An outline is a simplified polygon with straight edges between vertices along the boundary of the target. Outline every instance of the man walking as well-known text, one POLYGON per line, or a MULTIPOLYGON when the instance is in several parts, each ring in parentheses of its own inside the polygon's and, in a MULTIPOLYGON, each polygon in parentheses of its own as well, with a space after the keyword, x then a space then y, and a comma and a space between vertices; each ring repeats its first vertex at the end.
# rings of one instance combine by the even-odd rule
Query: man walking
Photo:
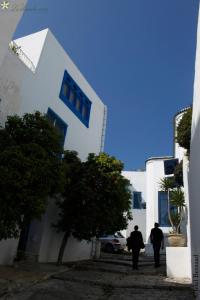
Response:
POLYGON ((129 240, 128 244, 129 242, 128 248, 131 249, 132 249, 132 268, 134 269, 138 269, 138 260, 141 247, 142 248, 144 248, 144 246, 142 234, 139 230, 138 232, 138 227, 139 226, 135 225, 134 230, 131 234, 129 240))
POLYGON ((160 250, 161 246, 163 250, 164 246, 164 238, 162 230, 159 228, 159 224, 157 223, 155 223, 154 226, 155 227, 151 230, 150 239, 153 246, 154 252, 154 256, 155 268, 159 267, 160 265, 160 250))

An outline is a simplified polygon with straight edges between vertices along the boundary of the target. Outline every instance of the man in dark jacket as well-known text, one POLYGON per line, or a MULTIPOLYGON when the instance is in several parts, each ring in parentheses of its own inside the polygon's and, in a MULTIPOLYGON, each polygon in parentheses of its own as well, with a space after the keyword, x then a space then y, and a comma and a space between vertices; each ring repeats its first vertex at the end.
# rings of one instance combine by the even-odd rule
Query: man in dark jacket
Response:
POLYGON ((129 240, 129 248, 132 249, 132 261, 133 263, 132 268, 134 269, 138 269, 138 260, 141 247, 142 248, 144 248, 144 246, 142 234, 139 230, 138 232, 138 228, 137 224, 134 228, 134 229, 133 233, 132 231, 129 240))
POLYGON ((159 267, 160 265, 160 249, 162 245, 162 250, 164 247, 164 239, 162 230, 159 228, 159 224, 157 223, 155 223, 154 226, 155 227, 151 230, 150 239, 153 246, 154 252, 154 256, 155 268, 159 267))

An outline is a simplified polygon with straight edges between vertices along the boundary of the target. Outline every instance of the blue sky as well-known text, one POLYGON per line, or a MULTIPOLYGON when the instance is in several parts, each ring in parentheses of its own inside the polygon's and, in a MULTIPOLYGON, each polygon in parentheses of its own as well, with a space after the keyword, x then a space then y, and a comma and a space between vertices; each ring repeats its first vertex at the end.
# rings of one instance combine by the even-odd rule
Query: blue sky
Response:
POLYGON ((43 0, 28 0, 28 10, 25 12, 14 37, 19 37, 49 27, 58 40, 103 101, 108 107, 108 117, 105 147, 105 151, 123 161, 126 171, 144 167, 145 161, 149 156, 173 155, 173 117, 176 112, 192 103, 197 20, 199 0, 59 0, 55 1, 43 0))

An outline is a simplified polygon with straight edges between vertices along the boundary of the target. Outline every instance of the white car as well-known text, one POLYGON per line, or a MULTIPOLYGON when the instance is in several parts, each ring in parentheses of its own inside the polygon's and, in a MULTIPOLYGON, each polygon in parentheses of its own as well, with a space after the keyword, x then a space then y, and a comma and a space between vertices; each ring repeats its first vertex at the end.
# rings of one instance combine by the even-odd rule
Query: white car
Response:
POLYGON ((126 247, 126 239, 119 231, 111 235, 105 235, 101 237, 100 236, 101 246, 101 250, 107 252, 111 253, 123 251, 126 247))

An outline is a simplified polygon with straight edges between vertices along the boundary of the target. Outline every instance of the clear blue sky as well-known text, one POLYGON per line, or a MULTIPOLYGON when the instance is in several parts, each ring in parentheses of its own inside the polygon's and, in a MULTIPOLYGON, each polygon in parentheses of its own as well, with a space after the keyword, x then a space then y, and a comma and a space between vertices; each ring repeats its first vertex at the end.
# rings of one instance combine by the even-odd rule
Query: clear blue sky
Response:
POLYGON ((69 55, 106 105, 108 106, 108 119, 106 136, 105 151, 122 160, 125 164, 125 169, 130 170, 143 167, 146 159, 151 156, 173 155, 173 116, 179 110, 192 103, 196 38, 196 32, 198 9, 198 0, 59 0, 55 1, 45 0, 28 0, 29 11, 26 11, 18 27, 15 37, 19 37, 49 27, 69 55))

